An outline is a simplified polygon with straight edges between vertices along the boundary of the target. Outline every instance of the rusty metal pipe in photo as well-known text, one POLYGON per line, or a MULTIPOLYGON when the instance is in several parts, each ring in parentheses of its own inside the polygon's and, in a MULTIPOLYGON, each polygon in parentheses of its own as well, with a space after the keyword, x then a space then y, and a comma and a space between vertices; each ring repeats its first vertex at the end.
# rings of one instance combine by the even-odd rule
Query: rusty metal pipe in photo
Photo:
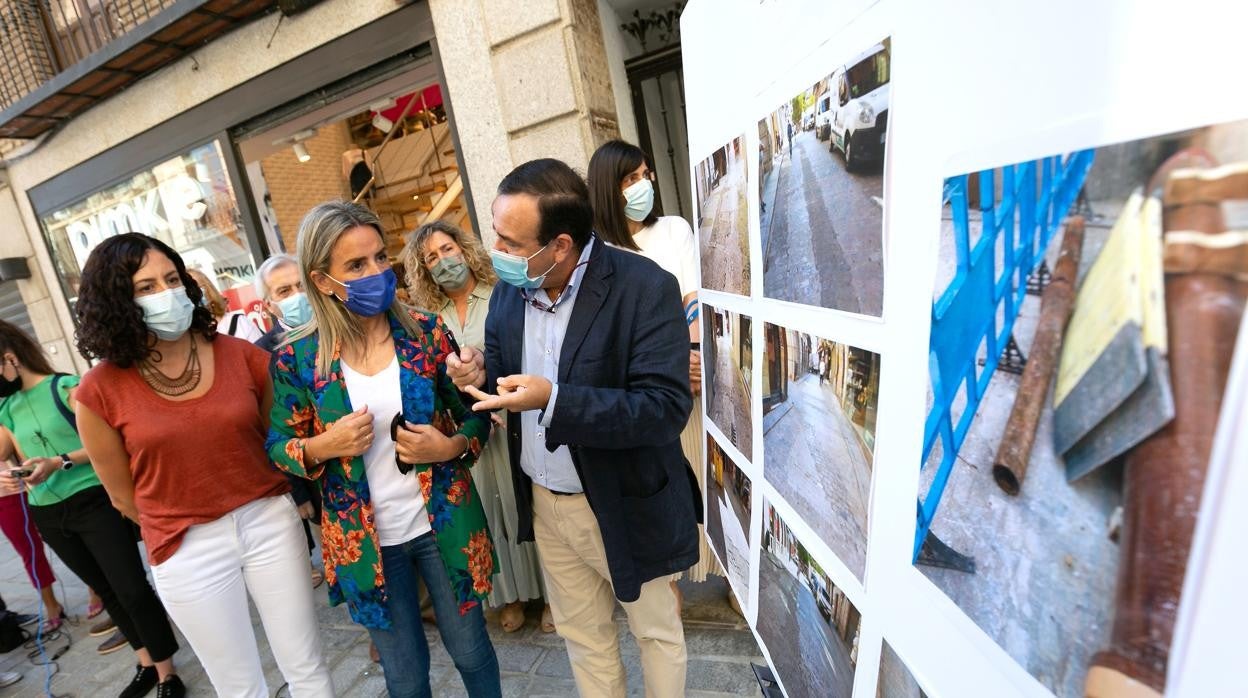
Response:
MULTIPOLYGON (((1248 296, 1245 268, 1223 270, 1220 264, 1175 268, 1173 260, 1191 258, 1178 247, 1196 244, 1211 255, 1218 246, 1191 240, 1190 232, 1203 233, 1211 242, 1225 233, 1219 193, 1210 190, 1228 184, 1188 172, 1174 172, 1166 179, 1163 221, 1166 236, 1165 296, 1170 365, 1175 407, 1175 419, 1128 453, 1124 469, 1124 513, 1114 615, 1109 646, 1093 658, 1086 685, 1086 695, 1095 698, 1148 695, 1160 696, 1164 692, 1170 648, 1203 488, 1238 329, 1248 296), (1171 231, 1188 233, 1171 239, 1171 231)), ((1243 254, 1233 246, 1221 250, 1232 259, 1243 254)), ((1248 180, 1232 198, 1248 198, 1248 180)))
POLYGON ((1075 216, 1066 221, 1059 254, 1049 283, 1043 292, 1037 329, 993 467, 993 479, 1009 495, 1018 495, 1025 476, 1041 414, 1058 361, 1065 328, 1073 311, 1076 293, 1075 288, 1084 237, 1085 222, 1081 216, 1075 216))

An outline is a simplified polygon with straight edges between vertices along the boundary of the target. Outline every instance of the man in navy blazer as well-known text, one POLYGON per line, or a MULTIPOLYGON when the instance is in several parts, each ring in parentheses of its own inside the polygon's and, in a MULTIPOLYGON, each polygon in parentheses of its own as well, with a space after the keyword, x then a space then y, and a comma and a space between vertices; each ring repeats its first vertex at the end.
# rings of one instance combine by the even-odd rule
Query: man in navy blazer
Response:
POLYGON ((648 696, 684 696, 686 657, 683 630, 670 577, 696 563, 700 552, 696 524, 702 520, 701 499, 692 469, 682 453, 679 437, 693 406, 689 380, 689 338, 676 279, 645 257, 610 247, 592 235, 592 214, 585 182, 563 162, 543 158, 520 165, 500 183, 492 212, 498 239, 490 256, 503 284, 493 292, 487 319, 485 355, 467 347, 448 361, 448 371, 459 386, 478 398, 475 410, 508 409, 508 438, 519 517, 519 540, 536 540, 557 632, 565 639, 579 692, 584 696, 624 696, 626 682, 612 617, 616 597, 622 603, 639 646, 648 696))

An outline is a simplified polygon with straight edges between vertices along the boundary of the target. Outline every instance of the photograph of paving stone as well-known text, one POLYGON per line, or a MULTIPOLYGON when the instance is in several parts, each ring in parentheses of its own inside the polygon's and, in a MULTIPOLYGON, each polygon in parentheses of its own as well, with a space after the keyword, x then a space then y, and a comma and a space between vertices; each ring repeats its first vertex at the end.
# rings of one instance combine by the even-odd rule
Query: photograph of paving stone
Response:
POLYGON ((764 295, 770 298, 878 317, 883 311, 883 189, 886 135, 889 111, 891 38, 863 50, 759 121, 759 193, 764 295))
POLYGON ((702 283, 703 288, 750 296, 750 263, 746 188, 747 176, 744 155, 745 139, 743 134, 719 148, 695 167, 695 179, 698 207, 697 211, 702 283))
POLYGON ((749 459, 753 459, 752 422, 753 405, 751 395, 752 351, 751 318, 704 304, 702 306, 702 324, 703 382, 708 417, 735 448, 749 459))
POLYGON ((852 694, 861 619, 859 612, 839 588, 835 586, 765 498, 760 563, 757 630, 767 649, 774 669, 788 698, 850 698, 852 694))
POLYGON ((931 335, 931 371, 914 554, 917 568, 1027 671, 1060 698, 1082 696, 1093 686, 1142 685, 1163 693, 1170 644, 1221 400, 1248 291, 1248 246, 1235 231, 1248 227, 1248 122, 1237 122, 1047 157, 947 179, 931 335))
POLYGON ((749 541, 752 489, 751 481, 723 450, 711 435, 707 433, 707 469, 706 530, 713 548, 718 556, 738 599, 750 599, 750 545, 749 541))
POLYGON ((764 448, 764 477, 861 581, 865 571, 869 524, 868 517, 879 387, 880 355, 768 323, 764 325, 765 350, 762 375, 764 448))
POLYGON ((928 698, 902 660, 893 650, 886 640, 882 645, 880 666, 875 698, 928 698))

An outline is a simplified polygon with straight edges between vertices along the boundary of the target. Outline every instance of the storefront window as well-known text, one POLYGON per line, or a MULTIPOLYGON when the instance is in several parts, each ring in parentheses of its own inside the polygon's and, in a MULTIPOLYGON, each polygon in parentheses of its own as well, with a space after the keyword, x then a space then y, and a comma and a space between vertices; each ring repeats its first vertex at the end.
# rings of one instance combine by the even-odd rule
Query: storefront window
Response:
POLYGON ((92 250, 102 241, 119 233, 138 232, 158 238, 180 253, 187 267, 199 269, 215 282, 233 310, 253 310, 255 298, 251 287, 255 266, 231 182, 227 174, 219 143, 214 141, 168 159, 113 186, 97 192, 69 206, 40 217, 71 307, 76 305, 82 268, 92 250))

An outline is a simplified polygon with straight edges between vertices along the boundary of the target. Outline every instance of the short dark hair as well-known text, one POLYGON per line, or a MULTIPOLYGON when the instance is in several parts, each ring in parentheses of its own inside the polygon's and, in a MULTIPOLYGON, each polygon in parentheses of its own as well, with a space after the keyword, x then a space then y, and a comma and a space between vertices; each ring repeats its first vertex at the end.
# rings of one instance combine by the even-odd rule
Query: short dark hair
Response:
MULTIPOLYGON (((643 164, 653 172, 654 167, 649 155, 636 146, 621 140, 612 140, 599 147, 590 160, 588 171, 588 184, 593 210, 594 229, 607 243, 633 250, 640 250, 630 235, 624 210, 625 204, 620 186, 623 179, 643 164)), ((642 222, 643 226, 653 225, 660 215, 657 204, 642 222)))
POLYGON ((7 321, 0 320, 0 355, 11 352, 17 357, 19 363, 34 373, 46 375, 54 373, 41 348, 20 329, 7 321))
POLYGON ((156 337, 146 326, 142 309, 134 301, 133 275, 139 270, 148 251, 157 251, 172 261, 190 300, 195 306, 189 331, 195 331, 211 342, 216 336, 216 322, 209 310, 201 305, 203 292, 188 272, 180 255, 159 239, 131 232, 106 239, 91 252, 83 268, 76 310, 79 321, 76 342, 79 351, 85 358, 107 360, 124 369, 147 359, 153 354, 156 337))
POLYGON ((578 249, 583 249, 592 235, 593 215, 588 189, 583 179, 567 164, 555 159, 545 158, 534 160, 521 164, 505 176, 498 186, 497 195, 526 194, 537 198, 540 218, 538 241, 544 246, 560 234, 567 233, 578 249))

